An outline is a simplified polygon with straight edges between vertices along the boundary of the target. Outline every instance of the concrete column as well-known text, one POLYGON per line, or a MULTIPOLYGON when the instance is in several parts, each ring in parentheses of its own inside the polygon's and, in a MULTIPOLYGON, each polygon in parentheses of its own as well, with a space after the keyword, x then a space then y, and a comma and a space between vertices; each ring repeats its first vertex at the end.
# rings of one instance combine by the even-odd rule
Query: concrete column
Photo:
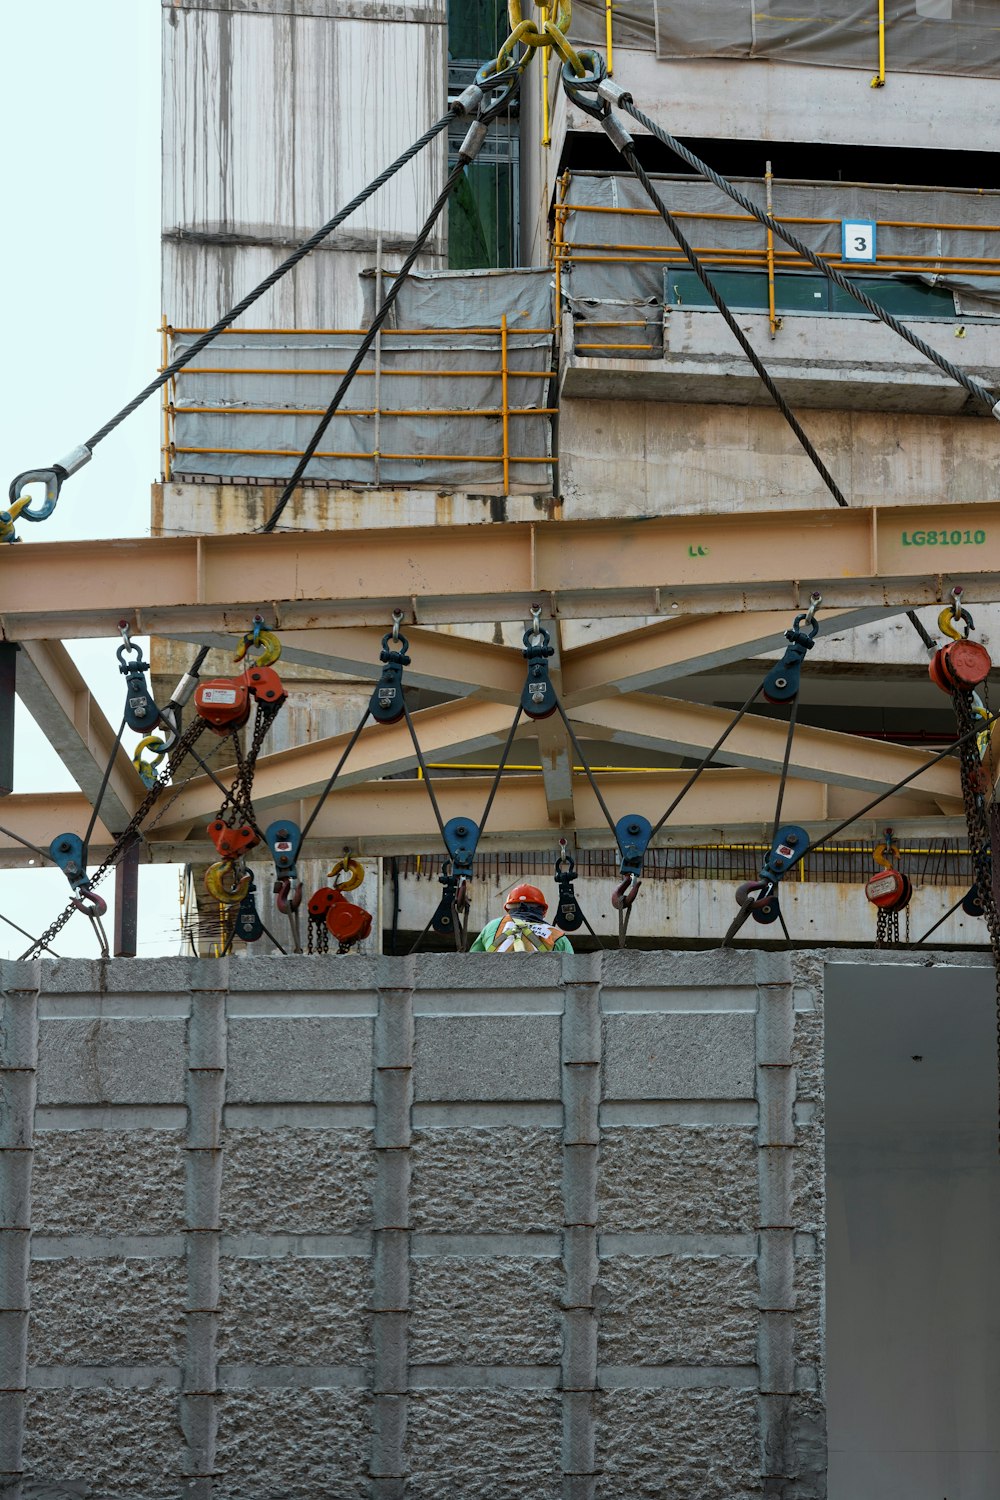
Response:
POLYGON ((376 1170, 373 1217, 373 1340, 374 1352, 371 1472, 373 1500, 403 1500, 406 1484, 405 1450, 408 1378, 408 1321, 410 1306, 410 1161, 414 1033, 412 994, 414 964, 409 958, 383 958, 379 964, 380 986, 374 1037, 374 1077, 376 1170))
POLYGON ((22 1489, 22 1459, 26 1406, 30 1236, 34 1114, 37 1092, 39 964, 0 963, 0 999, 3 1003, 0 1024, 0 1490, 8 1500, 20 1500, 22 1489))
POLYGON ((601 1078, 600 954, 567 956, 563 961, 565 1000, 561 1043, 564 1120, 563 1153, 563 1256, 566 1279, 564 1300, 562 1378, 563 1404, 562 1468, 564 1500, 593 1500, 596 1491, 595 1414, 597 1383, 597 1312, 594 1295, 598 1274, 597 1216, 597 1172, 601 1078))
POLYGON ((794 1354, 794 1222, 792 1168, 795 1139, 793 1114, 795 1083, 793 1066, 794 1008, 790 955, 782 953, 759 953, 755 959, 758 994, 756 1033, 760 1215, 758 1229, 759 1324, 758 1336, 759 1404, 763 1496, 779 1500, 790 1492, 795 1474, 791 1414, 795 1385, 794 1354))
POLYGON ((186 1444, 184 1494, 191 1500, 211 1500, 217 1427, 217 1366, 216 1343, 219 1313, 220 1207, 223 1152, 222 1136, 227 1040, 226 1011, 228 960, 199 960, 195 966, 187 1037, 186 1252, 187 1273, 186 1342, 181 1381, 181 1422, 186 1444))

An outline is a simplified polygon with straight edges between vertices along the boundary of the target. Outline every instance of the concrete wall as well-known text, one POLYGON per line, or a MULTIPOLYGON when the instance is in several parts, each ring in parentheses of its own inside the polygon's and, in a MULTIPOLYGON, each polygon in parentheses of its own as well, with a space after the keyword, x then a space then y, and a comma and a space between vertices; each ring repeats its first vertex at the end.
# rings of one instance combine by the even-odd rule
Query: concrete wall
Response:
MULTIPOLYGON (((163 0, 163 308, 176 327, 209 325, 284 259, 292 246, 319 228, 444 112, 447 14, 442 0, 418 6, 380 4, 380 0, 311 1, 292 5, 286 0, 163 0)), ((341 231, 266 294, 244 321, 252 327, 354 327, 361 314, 360 270, 373 265, 379 234, 390 265, 408 248, 444 180, 445 144, 439 139, 345 223, 341 231)), ((420 264, 439 265, 446 248, 446 225, 442 223, 420 264)))
POLYGON ((4 964, 0 1064, 0 1484, 148 1500, 176 1494, 225 1500, 319 1496, 473 1500, 613 1500, 667 1494, 680 1500, 820 1499, 825 1491, 822 1294, 824 1236, 821 967, 816 959, 745 953, 505 958, 4 964))

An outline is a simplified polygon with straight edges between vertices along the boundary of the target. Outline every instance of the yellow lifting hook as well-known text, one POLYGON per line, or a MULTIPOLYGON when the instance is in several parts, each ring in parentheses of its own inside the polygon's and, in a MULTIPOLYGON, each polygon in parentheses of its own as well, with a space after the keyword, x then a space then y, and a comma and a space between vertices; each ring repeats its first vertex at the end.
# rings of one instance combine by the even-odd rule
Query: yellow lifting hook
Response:
POLYGON ((242 901, 250 890, 251 876, 248 871, 241 877, 236 876, 234 860, 224 859, 209 866, 205 873, 205 885, 208 892, 217 902, 226 906, 236 904, 242 901))
POLYGON ((143 783, 149 789, 157 782, 156 769, 164 759, 167 751, 167 742, 158 735, 148 735, 140 740, 136 746, 132 758, 134 767, 143 783), (144 762, 143 753, 148 750, 153 758, 144 762))
POLYGON ((25 494, 0 511, 0 542, 12 543, 16 541, 14 524, 22 512, 31 502, 31 494, 25 494))
POLYGON ((351 891, 357 888, 363 883, 365 876, 364 868, 361 862, 351 857, 346 851, 343 858, 334 864, 328 872, 328 878, 334 878, 334 888, 342 892, 351 891), (343 875, 344 879, 336 878, 343 875))
POLYGON ((269 667, 281 657, 281 645, 278 637, 274 632, 259 628, 255 622, 255 629, 246 633, 233 658, 236 662, 242 661, 250 648, 260 649, 260 655, 255 658, 252 664, 259 667, 269 667))

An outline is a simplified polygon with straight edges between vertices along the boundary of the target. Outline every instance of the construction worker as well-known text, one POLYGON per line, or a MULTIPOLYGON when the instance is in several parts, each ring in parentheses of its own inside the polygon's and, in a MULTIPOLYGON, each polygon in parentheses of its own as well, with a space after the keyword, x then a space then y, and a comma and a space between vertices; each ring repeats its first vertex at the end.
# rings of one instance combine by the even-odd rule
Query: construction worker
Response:
POLYGON ((541 890, 532 885, 521 883, 511 890, 505 903, 505 915, 488 923, 471 946, 469 952, 573 952, 572 946, 568 938, 556 928, 544 921, 547 903, 541 890))

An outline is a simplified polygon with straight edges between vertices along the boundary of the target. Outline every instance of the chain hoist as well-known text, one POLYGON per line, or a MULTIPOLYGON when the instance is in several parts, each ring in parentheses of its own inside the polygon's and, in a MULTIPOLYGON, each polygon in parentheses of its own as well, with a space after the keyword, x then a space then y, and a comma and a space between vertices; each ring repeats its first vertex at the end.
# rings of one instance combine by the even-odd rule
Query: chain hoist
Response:
POLYGON ((307 905, 308 924, 307 943, 309 953, 327 954, 331 935, 338 941, 338 955, 344 955, 371 934, 373 916, 362 907, 348 900, 346 894, 360 887, 366 877, 363 865, 346 850, 344 856, 330 868, 327 879, 333 879, 333 885, 320 887, 309 899, 307 905))
POLYGON ((908 937, 909 904, 912 898, 913 888, 909 877, 897 868, 895 862, 899 860, 900 850, 893 842, 891 828, 886 828, 883 841, 873 850, 873 859, 880 871, 868 879, 865 885, 865 896, 876 909, 876 946, 880 948, 900 943, 899 913, 905 910, 907 914, 907 941, 908 937))
POLYGON ((975 622, 961 601, 962 589, 952 589, 952 605, 941 611, 938 626, 953 639, 936 653, 929 668, 932 681, 952 698, 956 717, 961 785, 974 879, 973 886, 962 902, 963 908, 978 907, 987 924, 995 971, 998 1090, 998 1146, 1000 1150, 1000 917, 992 851, 994 835, 1000 836, 996 804, 988 801, 992 794, 992 778, 983 759, 989 755, 990 732, 976 733, 977 720, 989 717, 975 689, 985 683, 993 663, 986 649, 968 638, 975 622))

